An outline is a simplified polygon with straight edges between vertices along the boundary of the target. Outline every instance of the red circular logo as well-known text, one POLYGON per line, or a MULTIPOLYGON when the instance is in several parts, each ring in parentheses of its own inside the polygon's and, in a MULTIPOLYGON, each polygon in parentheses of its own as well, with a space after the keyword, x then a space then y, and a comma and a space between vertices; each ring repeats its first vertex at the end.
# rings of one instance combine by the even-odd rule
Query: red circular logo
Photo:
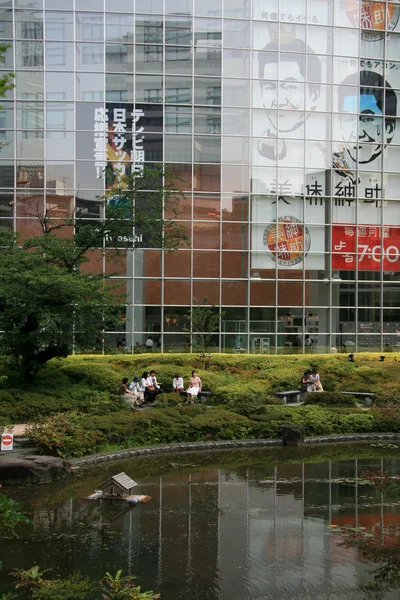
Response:
POLYGON ((11 445, 13 440, 12 436, 8 435, 4 435, 2 438, 2 444, 6 446, 7 446, 11 445))

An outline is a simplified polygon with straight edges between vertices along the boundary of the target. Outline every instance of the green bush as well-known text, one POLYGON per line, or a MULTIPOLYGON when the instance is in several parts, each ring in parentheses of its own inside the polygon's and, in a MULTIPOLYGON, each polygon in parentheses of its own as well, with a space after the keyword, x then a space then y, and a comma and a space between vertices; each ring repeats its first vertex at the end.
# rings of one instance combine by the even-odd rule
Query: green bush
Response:
POLYGON ((87 600, 92 597, 93 585, 88 578, 79 573, 74 573, 63 579, 47 580, 43 586, 33 593, 32 600, 87 600))
POLYGON ((304 405, 321 405, 333 407, 356 407, 357 403, 355 397, 350 395, 339 393, 341 392, 327 392, 318 392, 308 393, 305 398, 304 405))

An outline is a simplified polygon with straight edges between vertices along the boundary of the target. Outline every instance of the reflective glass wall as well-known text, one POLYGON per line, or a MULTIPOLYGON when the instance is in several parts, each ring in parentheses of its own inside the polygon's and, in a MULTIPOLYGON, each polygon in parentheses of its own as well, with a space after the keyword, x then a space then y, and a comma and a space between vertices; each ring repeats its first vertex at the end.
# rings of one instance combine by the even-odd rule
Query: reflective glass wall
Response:
MULTIPOLYGON (((18 231, 23 238, 40 232, 37 215, 47 209, 60 218, 76 208, 92 219, 100 218, 96 199, 113 188, 103 173, 108 166, 116 177, 162 162, 179 176, 185 196, 178 213, 191 243, 170 254, 140 244, 126 256, 115 278, 126 297, 123 330, 105 335, 105 350, 135 350, 151 336, 154 350, 188 350, 188 312, 192 304, 207 302, 220 310, 220 328, 209 344, 213 351, 266 353, 393 350, 400 346, 400 211, 400 123, 400 2, 287 0, 0 0, 0 40, 10 45, 2 70, 16 72, 16 85, 3 102, 0 114, 0 226, 18 231)), ((90 269, 116 272, 112 260, 92 252, 90 269)))

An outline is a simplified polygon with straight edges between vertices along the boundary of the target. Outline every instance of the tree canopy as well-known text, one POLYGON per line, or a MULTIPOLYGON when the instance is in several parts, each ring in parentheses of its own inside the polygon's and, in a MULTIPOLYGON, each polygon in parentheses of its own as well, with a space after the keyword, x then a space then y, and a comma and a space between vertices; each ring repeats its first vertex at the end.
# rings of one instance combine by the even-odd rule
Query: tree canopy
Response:
POLYGON ((97 200, 98 218, 89 217, 84 211, 77 211, 65 218, 60 218, 56 210, 41 211, 39 207, 32 207, 32 217, 37 218, 42 230, 41 235, 23 240, 16 234, 0 230, 0 332, 0 350, 10 361, 12 368, 17 370, 27 379, 31 379, 49 359, 69 356, 75 346, 80 350, 94 350, 102 345, 105 331, 114 331, 121 321, 121 311, 126 301, 108 281, 113 273, 103 274, 102 263, 105 254, 109 264, 125 264, 127 254, 138 248, 160 248, 172 250, 185 240, 184 230, 175 220, 181 192, 176 191, 177 184, 172 175, 159 167, 145 170, 141 175, 135 174, 117 182, 104 198, 97 200), (95 250, 101 264, 96 268, 88 264, 91 250, 95 250))

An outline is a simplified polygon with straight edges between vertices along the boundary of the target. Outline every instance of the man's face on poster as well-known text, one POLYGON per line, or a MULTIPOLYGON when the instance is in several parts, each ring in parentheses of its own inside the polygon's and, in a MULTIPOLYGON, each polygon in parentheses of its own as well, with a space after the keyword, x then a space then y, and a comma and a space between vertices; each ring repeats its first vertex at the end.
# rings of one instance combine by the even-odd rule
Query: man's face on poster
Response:
POLYGON ((266 63, 264 70, 264 78, 261 82, 261 93, 263 105, 266 110, 271 127, 271 134, 278 131, 282 133, 288 133, 295 130, 303 124, 305 119, 305 107, 306 95, 308 95, 307 102, 308 107, 312 110, 316 108, 319 98, 319 93, 314 90, 310 91, 310 86, 306 85, 304 76, 301 72, 299 64, 294 61, 282 61, 279 66, 279 75, 280 81, 276 81, 276 63, 266 63), (279 122, 278 119, 278 109, 279 111, 279 122))
POLYGON ((345 148, 352 161, 362 164, 367 164, 372 162, 381 155, 385 144, 391 143, 394 133, 394 121, 388 118, 385 123, 383 114, 377 103, 377 98, 372 94, 370 88, 365 92, 361 90, 359 101, 360 104, 358 122, 355 114, 358 100, 357 96, 349 95, 344 98, 343 111, 349 115, 344 115, 341 120, 342 135, 345 142, 345 148))

